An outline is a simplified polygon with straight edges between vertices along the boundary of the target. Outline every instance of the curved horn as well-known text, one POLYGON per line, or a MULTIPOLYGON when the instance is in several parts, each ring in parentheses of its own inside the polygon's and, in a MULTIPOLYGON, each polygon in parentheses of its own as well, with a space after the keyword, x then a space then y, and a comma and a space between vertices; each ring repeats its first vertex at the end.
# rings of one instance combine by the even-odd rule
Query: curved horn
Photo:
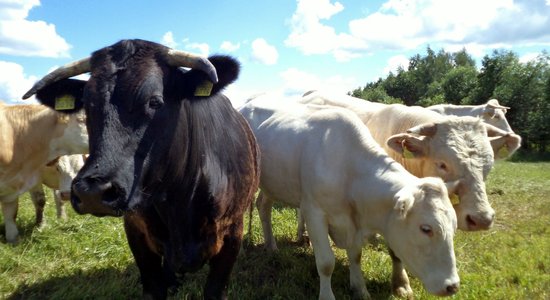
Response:
POLYGON ((166 55, 167 63, 172 66, 183 67, 187 67, 200 70, 204 72, 209 76, 210 80, 214 83, 218 83, 218 78, 216 70, 212 63, 205 57, 200 56, 186 52, 181 51, 172 49, 169 49, 166 55))
POLYGON ((491 99, 487 102, 487 106, 488 106, 495 109, 510 109, 510 107, 502 106, 499 103, 497 99, 491 99))
POLYGON ((33 87, 23 95, 22 99, 24 100, 34 95, 37 91, 50 84, 60 80, 85 73, 90 72, 91 68, 90 61, 90 57, 88 57, 83 59, 70 63, 56 69, 45 76, 42 79, 35 83, 33 87))
POLYGON ((427 124, 422 124, 411 128, 406 131, 407 133, 411 133, 429 137, 434 136, 437 131, 437 124, 433 123, 429 123, 427 124))

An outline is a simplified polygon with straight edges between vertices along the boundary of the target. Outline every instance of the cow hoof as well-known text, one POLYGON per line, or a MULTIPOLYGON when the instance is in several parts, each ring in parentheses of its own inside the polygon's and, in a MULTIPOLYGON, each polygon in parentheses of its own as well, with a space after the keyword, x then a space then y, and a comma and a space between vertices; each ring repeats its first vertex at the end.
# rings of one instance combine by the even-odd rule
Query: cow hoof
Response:
POLYGON ((310 241, 309 236, 305 235, 303 235, 296 242, 298 246, 306 247, 310 247, 311 245, 310 241))
POLYGON ((410 286, 402 286, 394 289, 393 294, 394 292, 394 295, 400 298, 406 299, 410 299, 410 300, 414 299, 414 294, 410 286))
POLYGON ((19 242, 19 237, 17 236, 13 238, 7 238, 6 236, 6 243, 10 245, 17 245, 19 242))

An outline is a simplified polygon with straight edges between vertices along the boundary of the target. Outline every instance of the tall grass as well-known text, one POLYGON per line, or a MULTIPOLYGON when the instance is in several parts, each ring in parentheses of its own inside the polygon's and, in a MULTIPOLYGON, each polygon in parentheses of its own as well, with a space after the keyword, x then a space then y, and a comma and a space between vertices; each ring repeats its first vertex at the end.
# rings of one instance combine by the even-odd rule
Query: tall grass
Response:
MULTIPOLYGON (((135 299, 142 295, 138 271, 126 242, 121 219, 80 216, 70 210, 68 222, 55 219, 55 208, 51 198, 46 211, 47 225, 42 229, 34 229, 34 210, 26 194, 21 200, 18 222, 22 240, 15 246, 5 244, 3 222, 1 218, 0 242, 0 299, 135 299)), ((490 200, 497 213, 496 225, 489 231, 472 233, 458 232, 454 242, 462 288, 453 299, 550 299, 550 163, 530 163, 498 162, 488 179, 487 188, 490 200)), ((273 254, 265 252, 262 247, 263 240, 257 212, 253 215, 253 229, 233 271, 229 288, 229 296, 233 299, 317 299, 319 282, 312 249, 294 244, 296 227, 295 210, 278 206, 273 213, 273 224, 280 251, 273 254)), ((391 261, 383 244, 364 247, 362 267, 367 285, 373 299, 393 299, 390 288, 391 261)), ((343 250, 335 249, 337 257, 336 267, 332 279, 332 286, 337 299, 350 299, 348 263, 343 250)), ((186 275, 184 284, 171 299, 200 299, 208 267, 204 267, 199 273, 186 275)), ((411 284, 417 299, 437 299, 425 291, 418 279, 412 278, 411 284)))

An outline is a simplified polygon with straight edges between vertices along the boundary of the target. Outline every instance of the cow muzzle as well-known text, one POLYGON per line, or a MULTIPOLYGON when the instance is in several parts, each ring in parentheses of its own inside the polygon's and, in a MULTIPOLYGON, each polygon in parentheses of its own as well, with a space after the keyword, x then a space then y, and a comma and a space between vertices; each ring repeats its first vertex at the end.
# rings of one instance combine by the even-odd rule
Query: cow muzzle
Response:
POLYGON ((101 178, 79 178, 74 180, 72 187, 71 203, 76 212, 80 214, 91 214, 97 216, 121 216, 123 213, 123 206, 121 199, 121 195, 120 190, 112 182, 100 179, 101 178))

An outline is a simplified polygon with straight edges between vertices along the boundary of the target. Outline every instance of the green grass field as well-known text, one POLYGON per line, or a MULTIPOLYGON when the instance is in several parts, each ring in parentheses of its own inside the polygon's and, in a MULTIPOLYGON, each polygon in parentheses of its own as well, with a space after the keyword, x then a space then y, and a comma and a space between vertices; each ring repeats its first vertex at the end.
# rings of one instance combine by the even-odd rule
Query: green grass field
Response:
MULTIPOLYGON (((46 212, 47 226, 39 230, 34 228, 34 211, 27 194, 21 198, 18 225, 21 235, 21 241, 15 246, 5 244, 3 216, 0 220, 0 299, 135 299, 141 296, 139 274, 127 245, 121 219, 77 215, 69 208, 69 221, 56 220, 53 199, 49 199, 46 212)), ((455 240, 455 248, 462 288, 452 299, 550 299, 550 163, 529 163, 499 162, 488 178, 487 189, 491 202, 497 213, 496 225, 490 231, 470 233, 459 232, 455 240)), ((262 247, 263 241, 257 211, 254 212, 251 244, 243 249, 232 275, 229 291, 230 299, 316 299, 318 295, 318 279, 312 249, 294 244, 296 225, 295 210, 279 207, 274 210, 273 224, 280 251, 274 254, 266 253, 262 247)), ((367 286, 374 299, 393 299, 390 289, 391 261, 383 245, 364 247, 362 266, 367 286)), ((344 250, 336 250, 337 261, 332 280, 333 290, 337 299, 350 299, 347 263, 344 250)), ((186 280, 173 299, 200 299, 208 266, 198 273, 185 275, 186 280)), ((436 299, 425 291, 419 281, 413 278, 411 283, 416 299, 436 299)))

